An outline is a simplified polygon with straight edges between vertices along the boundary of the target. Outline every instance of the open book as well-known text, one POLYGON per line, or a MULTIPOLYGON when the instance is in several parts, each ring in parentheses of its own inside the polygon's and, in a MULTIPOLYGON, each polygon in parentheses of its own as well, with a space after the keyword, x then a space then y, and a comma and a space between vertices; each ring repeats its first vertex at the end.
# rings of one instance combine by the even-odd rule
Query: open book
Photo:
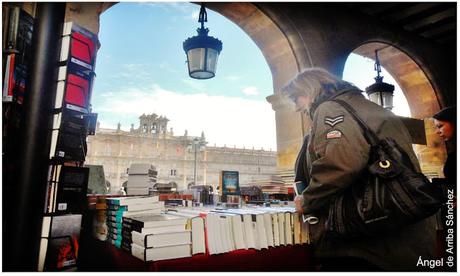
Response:
MULTIPOLYGON (((297 181, 299 182, 295 182, 293 186, 296 196, 299 195, 301 195, 303 191, 307 188, 307 183, 306 183, 302 181, 297 181)), ((307 222, 310 224, 315 224, 319 222, 319 219, 316 217, 310 214, 302 214, 302 218, 304 223, 307 222)))

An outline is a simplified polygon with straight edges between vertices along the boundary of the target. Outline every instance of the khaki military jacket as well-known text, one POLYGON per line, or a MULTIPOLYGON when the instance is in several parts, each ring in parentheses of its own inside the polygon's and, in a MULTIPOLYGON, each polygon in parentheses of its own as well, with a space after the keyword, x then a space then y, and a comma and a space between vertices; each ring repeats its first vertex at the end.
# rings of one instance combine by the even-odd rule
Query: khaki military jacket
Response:
MULTIPOLYGON (((310 225, 310 232, 318 257, 356 257, 364 259, 387 270, 397 271, 427 269, 416 265, 419 259, 433 259, 435 250, 435 222, 434 217, 430 218, 404 228, 399 233, 375 238, 363 238, 359 240, 350 241, 332 240, 327 237, 324 227, 330 202, 336 196, 341 193, 353 183, 359 180, 368 162, 370 147, 363 135, 360 127, 353 117, 338 103, 330 101, 325 101, 317 105, 312 121, 312 126, 306 152, 305 171, 309 180, 308 186, 303 193, 304 200, 303 209, 304 213, 318 216, 320 220, 318 224, 310 225)), ((416 168, 420 168, 412 148, 410 135, 404 125, 394 114, 367 100, 358 92, 349 90, 349 93, 342 93, 334 97, 350 104, 364 121, 380 138, 391 137, 407 152, 416 168)))

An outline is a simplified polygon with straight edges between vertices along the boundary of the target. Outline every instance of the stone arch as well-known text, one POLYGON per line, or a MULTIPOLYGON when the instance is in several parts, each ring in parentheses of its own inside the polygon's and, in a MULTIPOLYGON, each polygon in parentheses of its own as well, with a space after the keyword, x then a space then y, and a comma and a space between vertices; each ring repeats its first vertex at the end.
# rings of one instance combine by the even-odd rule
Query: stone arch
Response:
POLYGON ((391 74, 401 88, 408 101, 409 106, 413 117, 419 119, 429 118, 441 108, 440 102, 441 94, 436 92, 426 74, 423 70, 409 54, 398 48, 389 44, 381 42, 368 42, 354 49, 353 53, 375 60, 374 50, 379 50, 379 57, 381 65, 391 74))
MULTIPOLYGON (((385 49, 389 56, 381 55, 382 64, 395 78, 406 94, 413 116, 421 119, 429 117, 446 102, 441 96, 442 76, 434 76, 433 71, 440 66, 436 59, 426 54, 431 52, 428 46, 419 44, 419 39, 401 38, 396 34, 378 25, 369 28, 365 19, 350 20, 349 16, 339 12, 334 20, 325 20, 330 14, 312 4, 303 4, 304 10, 296 10, 294 4, 277 13, 279 6, 260 3, 238 2, 207 2, 206 7, 229 19, 242 29, 259 47, 271 71, 274 91, 267 99, 275 110, 277 147, 278 154, 277 165, 279 170, 291 170, 305 133, 310 123, 308 118, 295 112, 291 105, 279 96, 280 88, 299 72, 303 68, 314 66, 323 67, 340 76, 347 57, 353 51, 366 56, 365 45, 372 45, 376 40, 389 42, 395 41, 394 46, 385 49), (339 29, 356 29, 354 32, 345 32, 335 35, 339 29), (421 89, 429 91, 421 96, 416 91, 421 89), (406 53, 413 53, 411 59, 406 53)), ((424 155, 435 163, 444 158, 445 150, 441 143, 428 132, 428 147, 439 148, 438 153, 431 151, 424 155)), ((85 7, 94 3, 78 3, 76 7, 69 5, 66 18, 84 17, 82 12, 90 8, 85 7)), ((116 3, 93 6, 98 14, 97 25, 87 26, 90 30, 98 32, 99 15, 116 3)), ((425 120, 428 125, 426 129, 431 129, 430 120, 425 120)), ((366 54, 373 59, 372 50, 366 54)), ((78 18, 79 23, 83 21, 78 18)))
POLYGON ((379 50, 379 57, 381 65, 389 72, 398 84, 408 101, 411 112, 413 118, 421 119, 425 121, 425 129, 427 140, 427 145, 416 145, 415 150, 420 161, 423 172, 429 176, 435 177, 439 177, 441 174, 443 163, 446 157, 446 153, 444 145, 441 139, 436 135, 434 126, 430 117, 441 109, 442 98, 441 93, 437 92, 424 71, 411 56, 402 49, 390 44, 382 42, 367 42, 355 48, 352 52, 359 55, 375 60, 375 50, 379 50))
MULTIPOLYGON (((272 15, 268 15, 269 11, 263 11, 258 5, 248 2, 207 2, 205 7, 220 14, 230 20, 242 29, 255 43, 262 53, 269 67, 272 74, 273 94, 267 97, 267 101, 271 104, 275 112, 277 147, 278 158, 277 159, 277 165, 282 169, 291 169, 296 156, 300 147, 305 128, 299 127, 304 125, 302 116, 294 111, 286 100, 279 97, 279 92, 282 86, 298 73, 303 59, 297 56, 299 49, 294 49, 295 45, 291 43, 287 36, 276 23, 272 15)), ((101 5, 98 8, 99 15, 117 3, 101 5)), ((96 26, 98 31, 99 25, 96 26)))
POLYGON ((272 73, 273 89, 273 95, 268 96, 267 100, 272 106, 272 108, 275 112, 276 130, 277 152, 277 167, 281 170, 291 170, 298 152, 307 127, 305 120, 301 114, 295 112, 293 105, 279 95, 281 88, 297 74, 303 65, 304 58, 302 49, 295 48, 300 44, 291 42, 297 37, 289 37, 279 24, 278 19, 269 9, 264 9, 262 5, 246 2, 223 2, 219 3, 207 3, 207 7, 221 14, 233 22, 243 30, 255 43, 261 51, 272 73))

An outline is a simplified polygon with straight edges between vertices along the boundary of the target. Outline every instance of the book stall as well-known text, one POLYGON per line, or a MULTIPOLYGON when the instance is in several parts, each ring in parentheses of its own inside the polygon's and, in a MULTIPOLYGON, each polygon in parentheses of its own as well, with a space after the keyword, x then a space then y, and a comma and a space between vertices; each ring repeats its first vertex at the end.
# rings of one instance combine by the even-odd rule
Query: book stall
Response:
POLYGON ((81 242, 87 246, 82 246, 79 266, 82 271, 92 271, 96 270, 107 271, 306 271, 313 270, 310 256, 308 223, 303 223, 293 207, 287 206, 265 207, 248 205, 241 208, 225 208, 214 206, 167 206, 155 196, 107 197, 103 196, 96 199, 96 209, 93 209, 95 218, 93 225, 92 237, 87 237, 87 242, 81 242))

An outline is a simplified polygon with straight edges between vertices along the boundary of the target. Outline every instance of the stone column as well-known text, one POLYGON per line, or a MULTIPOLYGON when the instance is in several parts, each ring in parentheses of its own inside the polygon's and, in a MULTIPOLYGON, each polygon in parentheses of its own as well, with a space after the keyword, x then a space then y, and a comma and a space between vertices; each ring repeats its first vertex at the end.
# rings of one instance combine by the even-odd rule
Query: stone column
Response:
POLYGON ((275 112, 277 147, 277 166, 278 170, 292 170, 298 153, 301 147, 304 135, 311 125, 310 121, 305 119, 305 116, 300 113, 295 111, 295 105, 288 99, 283 97, 278 94, 274 94, 267 97, 267 101, 272 105, 272 108, 275 112))

